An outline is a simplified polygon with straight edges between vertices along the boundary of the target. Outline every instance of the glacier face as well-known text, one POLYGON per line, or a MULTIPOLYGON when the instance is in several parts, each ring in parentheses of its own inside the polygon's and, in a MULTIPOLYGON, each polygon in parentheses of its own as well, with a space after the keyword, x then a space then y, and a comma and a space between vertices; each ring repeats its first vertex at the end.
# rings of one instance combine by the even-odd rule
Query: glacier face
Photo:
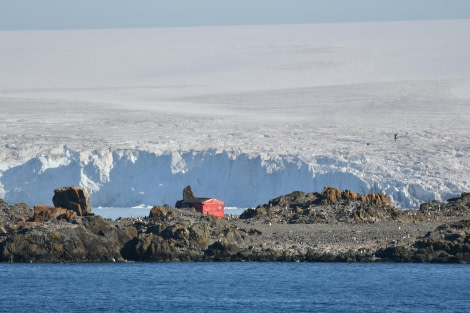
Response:
MULTIPOLYGON (((398 181, 379 179, 343 164, 336 166, 329 160, 319 156, 315 162, 307 162, 294 157, 280 156, 274 158, 230 152, 221 152, 216 150, 159 153, 135 150, 114 150, 74 151, 64 146, 63 152, 59 154, 37 156, 26 162, 6 170, 1 174, 0 181, 3 190, 1 195, 7 203, 51 204, 54 188, 73 185, 85 188, 90 193, 92 206, 115 207, 131 207, 141 205, 174 205, 176 201, 182 198, 182 191, 185 186, 191 185, 197 197, 214 197, 225 201, 227 206, 242 207, 253 207, 270 199, 297 190, 309 192, 321 190, 327 185, 362 193, 374 191, 386 191, 394 200, 396 205, 403 208, 416 207, 422 202, 434 199, 437 193, 428 191, 418 184, 406 184, 398 181)), ((459 190, 447 190, 437 196, 443 198, 457 195, 459 190)))

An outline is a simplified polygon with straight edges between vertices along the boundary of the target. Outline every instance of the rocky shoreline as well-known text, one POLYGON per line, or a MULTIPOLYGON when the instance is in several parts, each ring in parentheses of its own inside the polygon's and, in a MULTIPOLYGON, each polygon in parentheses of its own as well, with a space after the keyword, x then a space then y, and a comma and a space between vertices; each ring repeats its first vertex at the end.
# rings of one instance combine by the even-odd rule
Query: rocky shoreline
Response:
POLYGON ((92 213, 87 204, 78 207, 84 214, 76 214, 66 209, 37 207, 33 209, 24 204, 9 205, 0 199, 0 262, 104 262, 243 261, 282 262, 409 262, 432 263, 470 263, 470 193, 462 193, 461 197, 443 203, 436 201, 422 204, 419 210, 400 210, 393 207, 389 198, 383 194, 358 195, 352 192, 327 187, 320 193, 295 192, 271 200, 267 203, 245 211, 239 216, 226 215, 222 220, 209 215, 202 215, 193 209, 178 209, 166 205, 153 207, 148 216, 137 218, 106 219, 92 213))

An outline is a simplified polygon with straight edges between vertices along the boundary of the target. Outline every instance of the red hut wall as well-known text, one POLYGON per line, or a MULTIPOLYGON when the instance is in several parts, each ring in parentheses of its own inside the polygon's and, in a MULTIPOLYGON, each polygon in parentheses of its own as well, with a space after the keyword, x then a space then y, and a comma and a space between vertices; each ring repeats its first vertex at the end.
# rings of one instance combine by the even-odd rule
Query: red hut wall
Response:
POLYGON ((199 212, 203 214, 208 214, 213 215, 219 218, 224 218, 224 202, 216 199, 209 199, 200 203, 193 203, 194 208, 199 212))

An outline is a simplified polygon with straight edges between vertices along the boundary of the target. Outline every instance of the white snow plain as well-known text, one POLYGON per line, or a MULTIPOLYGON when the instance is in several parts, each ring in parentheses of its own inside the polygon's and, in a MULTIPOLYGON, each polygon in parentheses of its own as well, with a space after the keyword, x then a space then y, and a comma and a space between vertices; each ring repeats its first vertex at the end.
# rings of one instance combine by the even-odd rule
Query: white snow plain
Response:
POLYGON ((189 183, 197 196, 217 197, 233 207, 253 207, 274 197, 297 190, 318 191, 328 185, 363 193, 382 190, 392 197, 395 205, 401 208, 416 208, 424 201, 448 199, 470 189, 470 42, 468 35, 470 20, 332 24, 95 30, 41 31, 0 31, 0 197, 9 203, 50 204, 55 187, 74 185, 89 190, 93 206, 128 207, 173 204, 182 197, 182 189, 189 183))

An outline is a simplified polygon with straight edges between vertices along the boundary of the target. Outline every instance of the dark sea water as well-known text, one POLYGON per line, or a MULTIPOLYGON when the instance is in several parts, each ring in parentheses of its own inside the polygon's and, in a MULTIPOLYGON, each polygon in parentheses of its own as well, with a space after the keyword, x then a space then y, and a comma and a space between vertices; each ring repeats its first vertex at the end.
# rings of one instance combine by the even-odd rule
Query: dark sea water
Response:
POLYGON ((470 312, 470 265, 387 264, 285 263, 115 263, 111 264, 0 264, 0 312, 242 312, 470 312))

